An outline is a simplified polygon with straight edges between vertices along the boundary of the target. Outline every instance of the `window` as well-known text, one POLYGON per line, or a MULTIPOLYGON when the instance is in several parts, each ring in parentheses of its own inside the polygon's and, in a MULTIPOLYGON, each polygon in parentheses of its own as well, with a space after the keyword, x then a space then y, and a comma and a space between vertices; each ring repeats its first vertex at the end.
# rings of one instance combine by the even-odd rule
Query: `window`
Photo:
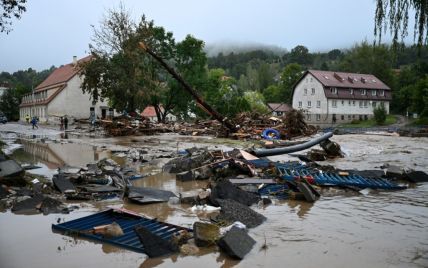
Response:
POLYGON ((307 95, 307 88, 305 88, 304 91, 304 95, 307 95))
POLYGON ((342 102, 342 106, 344 106, 344 101, 342 99, 341 104, 342 102))
POLYGON ((317 108, 320 108, 321 104, 321 101, 317 101, 317 108))
POLYGON ((355 106, 355 101, 352 101, 353 106, 355 106))
POLYGON ((333 100, 332 103, 332 107, 337 107, 337 100, 333 100))
POLYGON ((376 106, 376 102, 374 100, 372 103, 372 107, 375 108, 376 106))
POLYGON ((312 95, 315 95, 315 88, 312 88, 312 95))
POLYGON ((350 94, 353 95, 354 94, 354 90, 352 89, 350 89, 350 94))
POLYGON ((341 115, 341 119, 342 121, 345 120, 345 116, 343 115, 341 115))
POLYGON ((331 93, 336 94, 337 94, 337 88, 332 88, 330 89, 331 93))
POLYGON ((320 121, 320 114, 316 114, 316 120, 319 121, 320 121))
POLYGON ((298 104, 299 108, 302 108, 302 101, 299 101, 298 104))
POLYGON ((306 84, 308 82, 308 78, 306 78, 305 80, 306 84))
POLYGON ((307 121, 311 121, 311 114, 307 114, 306 117, 307 121))
POLYGON ((361 101, 359 101, 359 107, 362 108, 363 106, 363 102, 361 101))
POLYGON ((361 95, 366 95, 366 89, 362 89, 361 91, 361 95))
POLYGON ((384 90, 381 90, 380 92, 380 96, 384 96, 384 92, 385 94, 384 90))
POLYGON ((313 82, 313 78, 311 76, 310 81, 311 82, 313 82))
POLYGON ((376 96, 376 90, 372 90, 372 96, 376 96))
POLYGON ((351 115, 348 115, 348 120, 351 120, 352 116, 351 118, 351 115))
POLYGON ((308 101, 307 103, 307 107, 311 107, 311 101, 308 101))
POLYGON ((351 105, 351 101, 349 99, 348 104, 351 105))
POLYGON ((368 101, 364 101, 364 107, 368 107, 367 102, 368 101))

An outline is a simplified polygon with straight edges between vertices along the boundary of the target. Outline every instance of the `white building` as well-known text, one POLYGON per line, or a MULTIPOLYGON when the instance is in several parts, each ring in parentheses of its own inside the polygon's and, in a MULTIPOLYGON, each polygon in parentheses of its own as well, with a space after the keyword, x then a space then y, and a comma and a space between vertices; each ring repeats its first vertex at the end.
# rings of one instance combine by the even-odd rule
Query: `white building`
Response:
POLYGON ((389 104, 391 100, 391 89, 381 81, 373 75, 313 70, 307 70, 293 87, 292 102, 293 109, 302 109, 306 114, 306 122, 310 124, 322 126, 329 126, 339 123, 346 123, 355 120, 364 120, 372 117, 374 108, 383 105, 389 114, 389 104))
POLYGON ((31 116, 38 116, 41 122, 46 122, 59 121, 59 117, 67 115, 68 119, 88 119, 90 115, 90 109, 94 107, 96 116, 102 118, 107 116, 109 108, 106 101, 98 102, 94 105, 90 94, 82 92, 81 86, 83 79, 79 74, 78 63, 90 60, 91 55, 77 61, 76 57, 73 57, 73 62, 60 67, 55 70, 39 85, 35 88, 33 93, 29 93, 23 96, 20 106, 20 120, 24 121, 27 114, 31 116))

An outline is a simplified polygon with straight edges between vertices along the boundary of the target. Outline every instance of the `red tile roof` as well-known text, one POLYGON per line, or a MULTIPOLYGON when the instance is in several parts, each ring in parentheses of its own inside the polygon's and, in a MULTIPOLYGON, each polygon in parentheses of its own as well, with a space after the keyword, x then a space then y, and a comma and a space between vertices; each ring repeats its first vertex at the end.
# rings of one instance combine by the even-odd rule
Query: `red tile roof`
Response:
MULTIPOLYGON (((56 69, 40 84, 35 88, 35 91, 39 91, 51 86, 58 84, 67 82, 69 80, 73 77, 78 73, 79 69, 75 67, 73 63, 69 63, 69 64, 64 65, 56 69)), ((86 61, 90 60, 91 56, 90 55, 78 60, 78 63, 86 62, 86 61)))
POLYGON ((141 116, 148 117, 157 117, 155 109, 153 106, 147 106, 143 111, 142 113, 141 111, 141 116))
POLYGON ((267 105, 272 111, 281 112, 286 112, 292 109, 290 106, 290 105, 283 103, 268 103, 267 105))
POLYGON ((367 89, 377 89, 390 90, 390 88, 380 80, 373 75, 369 74, 365 74, 349 73, 328 71, 314 70, 308 70, 302 78, 308 73, 312 74, 324 87, 350 88, 367 89))

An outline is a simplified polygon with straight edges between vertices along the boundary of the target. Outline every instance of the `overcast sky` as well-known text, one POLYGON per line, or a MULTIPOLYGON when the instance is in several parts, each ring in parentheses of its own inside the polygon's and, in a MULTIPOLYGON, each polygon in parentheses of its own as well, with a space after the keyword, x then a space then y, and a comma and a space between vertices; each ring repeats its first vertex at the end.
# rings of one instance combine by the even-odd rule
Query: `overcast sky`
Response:
MULTIPOLYGON (((141 0, 129 1, 123 0, 125 7, 131 11, 136 20, 144 13, 148 19, 153 19, 156 25, 162 26, 173 32, 176 40, 181 40, 189 33, 209 44, 218 43, 255 43, 278 46, 290 50, 297 45, 304 45, 311 51, 326 51, 336 48, 346 48, 365 39, 372 42, 374 24, 375 0, 264 0, 218 0, 214 1, 194 0, 141 0)), ((71 62, 73 54, 81 58, 88 53, 88 47, 92 33, 91 25, 98 25, 107 9, 118 7, 120 1, 108 0, 28 0, 27 10, 19 21, 13 21, 13 31, 8 34, 0 33, 0 71, 10 72, 31 67, 40 71, 53 65, 57 66, 71 62)), ((414 40, 409 38, 409 43, 414 40)))

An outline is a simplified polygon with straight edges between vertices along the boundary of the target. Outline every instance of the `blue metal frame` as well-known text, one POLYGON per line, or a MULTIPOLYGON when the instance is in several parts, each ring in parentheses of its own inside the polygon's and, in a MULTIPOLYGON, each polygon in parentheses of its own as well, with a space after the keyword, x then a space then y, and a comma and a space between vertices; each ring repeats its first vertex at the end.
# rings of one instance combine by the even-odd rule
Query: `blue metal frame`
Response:
POLYGON ((105 211, 70 221, 59 224, 52 224, 52 229, 66 235, 74 236, 74 235, 103 243, 107 243, 119 247, 141 253, 145 253, 143 245, 134 230, 135 226, 142 226, 146 228, 163 239, 170 240, 173 234, 183 230, 185 230, 192 233, 191 229, 178 226, 140 216, 126 212, 110 209, 105 211), (85 231, 88 231, 97 226, 111 224, 113 221, 120 225, 124 233, 122 236, 110 238, 105 238, 99 234, 86 233, 85 231))

